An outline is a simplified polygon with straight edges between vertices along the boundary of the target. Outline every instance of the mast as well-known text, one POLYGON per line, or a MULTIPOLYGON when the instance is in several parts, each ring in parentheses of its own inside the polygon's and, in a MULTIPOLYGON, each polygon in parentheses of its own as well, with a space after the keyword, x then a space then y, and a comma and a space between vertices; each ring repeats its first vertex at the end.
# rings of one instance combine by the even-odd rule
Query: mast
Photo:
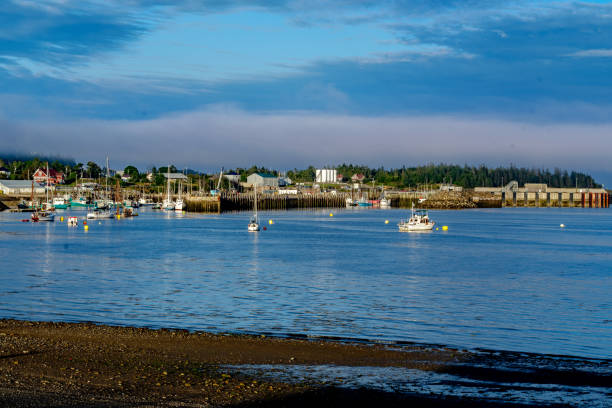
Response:
POLYGON ((167 170, 167 203, 170 203, 170 173, 169 171, 170 165, 168 165, 167 170))
POLYGON ((48 161, 46 164, 46 193, 45 197, 47 205, 49 200, 48 198, 49 182, 49 170, 48 161))

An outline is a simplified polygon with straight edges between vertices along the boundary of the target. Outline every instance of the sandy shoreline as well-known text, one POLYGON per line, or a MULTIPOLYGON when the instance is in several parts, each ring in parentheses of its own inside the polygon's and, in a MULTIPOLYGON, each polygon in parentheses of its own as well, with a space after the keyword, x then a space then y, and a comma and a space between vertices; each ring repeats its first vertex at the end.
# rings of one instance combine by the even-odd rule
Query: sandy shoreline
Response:
MULTIPOLYGON (((121 406, 289 406, 371 406, 375 404, 390 406, 507 406, 505 401, 431 394, 392 393, 369 389, 347 389, 328 384, 292 383, 265 379, 237 371, 229 373, 224 367, 242 365, 384 367, 398 367, 440 373, 464 370, 463 375, 497 381, 500 375, 512 376, 512 372, 470 367, 464 363, 484 358, 468 352, 442 348, 436 349, 413 346, 392 349, 384 345, 351 344, 326 341, 272 338, 257 336, 192 333, 181 330, 156 330, 98 325, 0 320, 0 406, 79 406, 98 407, 121 406)), ((559 384, 606 386, 610 380, 609 372, 603 375, 575 371, 569 377, 564 369, 533 372, 530 382, 555 382, 559 384)), ((521 372, 514 378, 503 379, 512 382, 520 381, 521 372)))

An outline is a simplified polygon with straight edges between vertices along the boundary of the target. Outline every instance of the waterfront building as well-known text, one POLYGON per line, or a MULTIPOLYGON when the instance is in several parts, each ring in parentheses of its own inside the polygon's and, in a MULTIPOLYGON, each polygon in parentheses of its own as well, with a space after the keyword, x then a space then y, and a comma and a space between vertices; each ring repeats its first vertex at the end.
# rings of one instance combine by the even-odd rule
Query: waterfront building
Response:
POLYGON ((316 169, 315 178, 315 182, 318 183, 336 183, 337 181, 337 170, 335 169, 316 169))
POLYGON ((46 183, 48 178, 49 184, 64 184, 64 174, 53 169, 49 169, 47 175, 47 169, 39 168, 35 172, 33 176, 33 180, 38 183, 46 183))
POLYGON ((9 169, 5 167, 0 166, 0 175, 7 176, 7 177, 10 176, 11 173, 9 169))
MULTIPOLYGON (((0 180, 0 190, 3 194, 8 195, 22 195, 20 196, 29 195, 32 193, 32 180, 0 180)), ((34 194, 45 194, 45 186, 34 181, 34 194)))
POLYGON ((273 187, 278 187, 279 183, 277 177, 272 174, 266 173, 254 173, 247 177, 247 181, 249 185, 254 186, 260 187, 264 186, 273 187))
POLYGON ((234 172, 228 172, 230 173, 223 174, 223 177, 232 183, 237 184, 240 182, 240 175, 234 172))

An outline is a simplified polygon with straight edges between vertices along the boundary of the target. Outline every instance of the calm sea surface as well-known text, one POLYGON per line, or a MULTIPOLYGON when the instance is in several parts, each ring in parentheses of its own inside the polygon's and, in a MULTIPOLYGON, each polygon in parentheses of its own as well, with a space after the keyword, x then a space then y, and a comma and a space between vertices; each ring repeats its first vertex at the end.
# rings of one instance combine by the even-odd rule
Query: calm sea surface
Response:
POLYGON ((69 227, 62 221, 35 224, 19 222, 29 214, 0 213, 0 317, 32 320, 81 321, 153 327, 175 327, 196 330, 309 335, 441 344, 453 346, 612 358, 612 210, 602 209, 515 209, 432 211, 430 216, 450 230, 427 233, 399 233, 396 224, 408 211, 363 209, 323 211, 262 212, 268 230, 255 234, 246 232, 249 214, 199 215, 176 215, 142 209, 137 218, 89 222, 90 230, 69 227))

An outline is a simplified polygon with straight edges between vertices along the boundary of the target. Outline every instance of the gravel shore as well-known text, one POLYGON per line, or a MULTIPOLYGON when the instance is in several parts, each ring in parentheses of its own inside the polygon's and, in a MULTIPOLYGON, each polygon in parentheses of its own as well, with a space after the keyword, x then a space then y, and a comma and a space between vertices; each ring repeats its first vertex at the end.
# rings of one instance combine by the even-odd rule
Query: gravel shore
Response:
POLYGON ((271 338, 256 336, 195 333, 178 330, 156 330, 98 325, 0 320, 0 405, 15 407, 126 407, 130 406, 191 407, 221 406, 244 407, 273 406, 440 406, 458 407, 479 406, 507 406, 499 401, 476 400, 442 395, 399 394, 364 388, 350 389, 329 385, 277 382, 238 372, 229 372, 223 367, 246 365, 331 365, 361 367, 402 367, 428 371, 441 371, 474 357, 466 351, 407 346, 393 349, 384 345, 348 344, 344 342, 271 338))

